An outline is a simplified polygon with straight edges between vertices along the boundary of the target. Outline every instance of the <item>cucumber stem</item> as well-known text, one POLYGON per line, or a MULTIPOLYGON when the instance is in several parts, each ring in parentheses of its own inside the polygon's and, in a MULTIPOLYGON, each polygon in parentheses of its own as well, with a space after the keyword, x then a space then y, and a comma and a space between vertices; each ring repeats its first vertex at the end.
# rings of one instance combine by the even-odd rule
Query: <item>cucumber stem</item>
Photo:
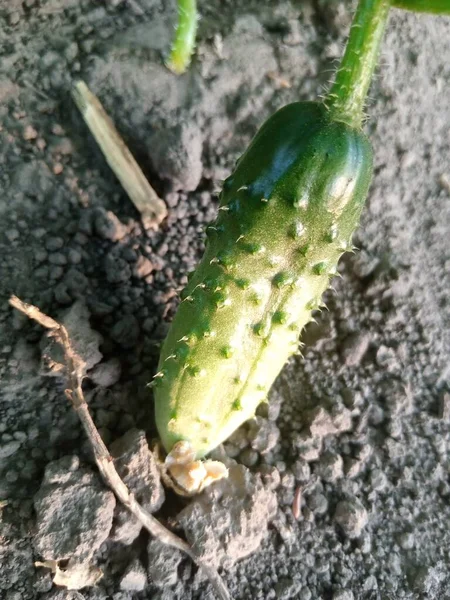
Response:
POLYGON ((364 106, 378 57, 379 49, 391 5, 391 0, 359 0, 358 6, 352 24, 345 52, 338 70, 334 84, 325 99, 325 104, 329 108, 334 119, 344 122, 352 127, 360 129, 362 125, 364 114, 364 106))
POLYGON ((177 74, 181 74, 185 72, 189 65, 195 45, 197 24, 197 15, 196 0, 178 0, 177 6, 178 12, 178 21, 169 57, 166 62, 166 66, 173 72, 177 74))
POLYGON ((394 7, 412 11, 424 12, 441 15, 450 15, 450 4, 449 0, 393 0, 392 5, 394 7))

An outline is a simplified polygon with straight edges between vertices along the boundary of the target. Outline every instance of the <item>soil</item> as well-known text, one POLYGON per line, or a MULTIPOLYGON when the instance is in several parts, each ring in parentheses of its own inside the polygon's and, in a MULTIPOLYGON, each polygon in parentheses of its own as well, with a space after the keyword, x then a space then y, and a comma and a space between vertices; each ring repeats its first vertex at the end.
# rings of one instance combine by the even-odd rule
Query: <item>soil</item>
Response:
MULTIPOLYGON (((155 372, 159 348, 178 303, 178 293, 203 252, 203 227, 215 217, 218 188, 264 118, 289 101, 314 99, 324 92, 342 49, 352 10, 348 2, 201 0, 198 51, 188 74, 177 78, 162 66, 174 25, 175 2, 156 0, 3 0, 0 5, 0 172, 2 196, 0 207, 0 598, 7 600, 103 600, 212 598, 211 589, 186 558, 148 538, 134 522, 126 528, 126 517, 100 482, 81 428, 63 393, 64 382, 57 370, 58 357, 42 330, 8 307, 12 292, 64 322, 78 339, 87 363, 85 390, 96 424, 108 445, 125 434, 137 457, 149 450, 136 427, 155 437, 151 395, 145 386, 155 372), (70 84, 81 77, 99 97, 146 174, 169 208, 168 220, 156 231, 143 230, 138 214, 106 164, 70 97, 70 84), (93 569, 72 576, 73 591, 53 585, 51 570, 35 566, 35 561, 87 557, 93 569)), ((450 182, 449 155, 450 19, 392 11, 378 74, 372 87, 366 128, 375 149, 375 176, 355 243, 360 251, 342 259, 334 291, 326 294, 327 309, 304 333, 305 355, 287 365, 274 387, 270 409, 261 409, 257 421, 242 428, 224 448, 237 464, 227 485, 187 505, 166 491, 166 503, 152 462, 134 462, 129 484, 145 470, 142 502, 183 535, 219 567, 233 598, 328 600, 450 599, 450 438, 449 287, 450 182), (291 512, 295 494, 298 520, 291 512)))

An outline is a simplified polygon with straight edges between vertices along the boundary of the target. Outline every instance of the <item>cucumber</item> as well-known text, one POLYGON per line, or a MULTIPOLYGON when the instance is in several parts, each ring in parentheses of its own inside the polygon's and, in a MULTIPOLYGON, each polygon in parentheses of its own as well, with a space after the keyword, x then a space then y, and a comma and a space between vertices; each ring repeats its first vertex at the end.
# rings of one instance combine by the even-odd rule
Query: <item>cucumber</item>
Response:
POLYGON ((300 332, 311 317, 336 270, 338 261, 343 252, 352 248, 352 234, 358 224, 372 175, 372 152, 370 143, 362 131, 339 120, 321 103, 297 102, 280 109, 265 122, 238 163, 232 175, 224 182, 217 219, 208 229, 205 254, 182 294, 182 300, 162 349, 154 388, 156 422, 163 446, 168 453, 178 441, 187 442, 197 459, 204 456, 225 440, 244 422, 254 416, 257 406, 265 400, 272 384, 289 357, 298 351, 300 332))

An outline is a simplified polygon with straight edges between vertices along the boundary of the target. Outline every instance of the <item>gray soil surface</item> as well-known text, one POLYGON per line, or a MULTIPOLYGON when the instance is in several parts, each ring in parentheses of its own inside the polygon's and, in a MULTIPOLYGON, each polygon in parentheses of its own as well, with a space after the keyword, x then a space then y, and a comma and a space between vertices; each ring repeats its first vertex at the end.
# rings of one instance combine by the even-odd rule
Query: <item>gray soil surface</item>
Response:
POLYGON ((235 600, 253 599, 346 600, 450 600, 450 314, 448 296, 450 285, 450 19, 392 11, 378 74, 372 87, 367 130, 375 149, 375 176, 355 243, 360 251, 341 260, 340 277, 325 298, 328 308, 304 331, 305 355, 287 365, 274 387, 269 410, 262 408, 256 421, 243 427, 224 447, 235 462, 230 480, 188 504, 163 492, 145 440, 155 436, 151 394, 145 386, 155 372, 160 343, 177 306, 179 292, 202 253, 204 226, 216 216, 217 190, 263 120, 277 108, 291 101, 316 99, 325 90, 343 46, 352 10, 348 3, 320 1, 201 0, 199 42, 191 70, 177 79, 161 63, 173 30, 176 3, 168 0, 0 0, 0 379, 0 598, 7 600, 104 600, 213 598, 210 586, 185 557, 151 539, 128 517, 100 481, 79 422, 64 397, 57 352, 43 332, 7 305, 12 292, 67 324, 87 362, 86 395, 97 426, 141 502, 188 539, 205 559, 218 566, 235 600), (81 77, 99 97, 146 174, 168 206, 169 217, 158 231, 144 231, 137 213, 107 165, 70 98, 70 84, 81 77), (33 564, 46 559, 58 560, 77 592, 53 585, 51 571, 33 564), (291 514, 294 494, 301 505, 298 520, 291 514))

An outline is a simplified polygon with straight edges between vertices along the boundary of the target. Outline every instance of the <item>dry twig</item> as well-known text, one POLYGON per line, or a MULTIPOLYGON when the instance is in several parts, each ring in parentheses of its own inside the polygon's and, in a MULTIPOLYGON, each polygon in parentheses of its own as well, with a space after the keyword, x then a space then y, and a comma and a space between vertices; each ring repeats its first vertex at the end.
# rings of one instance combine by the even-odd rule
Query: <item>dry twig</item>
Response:
POLYGON ((65 393, 79 417, 90 442, 97 465, 104 480, 127 509, 139 520, 149 533, 165 544, 173 547, 187 554, 203 571, 213 586, 220 600, 230 600, 230 596, 222 580, 216 571, 203 563, 188 544, 165 527, 139 504, 120 477, 114 465, 113 460, 96 427, 89 412, 82 389, 82 377, 84 365, 84 360, 75 352, 66 328, 61 324, 41 312, 37 307, 25 303, 13 295, 9 301, 12 306, 50 331, 50 335, 60 344, 64 352, 64 361, 67 372, 68 386, 65 393))
POLYGON ((148 181, 98 99, 89 89, 83 81, 77 81, 72 90, 72 96, 86 123, 102 151, 108 163, 135 206, 140 213, 142 222, 146 229, 158 226, 167 215, 167 209, 165 204, 159 197, 148 181))

